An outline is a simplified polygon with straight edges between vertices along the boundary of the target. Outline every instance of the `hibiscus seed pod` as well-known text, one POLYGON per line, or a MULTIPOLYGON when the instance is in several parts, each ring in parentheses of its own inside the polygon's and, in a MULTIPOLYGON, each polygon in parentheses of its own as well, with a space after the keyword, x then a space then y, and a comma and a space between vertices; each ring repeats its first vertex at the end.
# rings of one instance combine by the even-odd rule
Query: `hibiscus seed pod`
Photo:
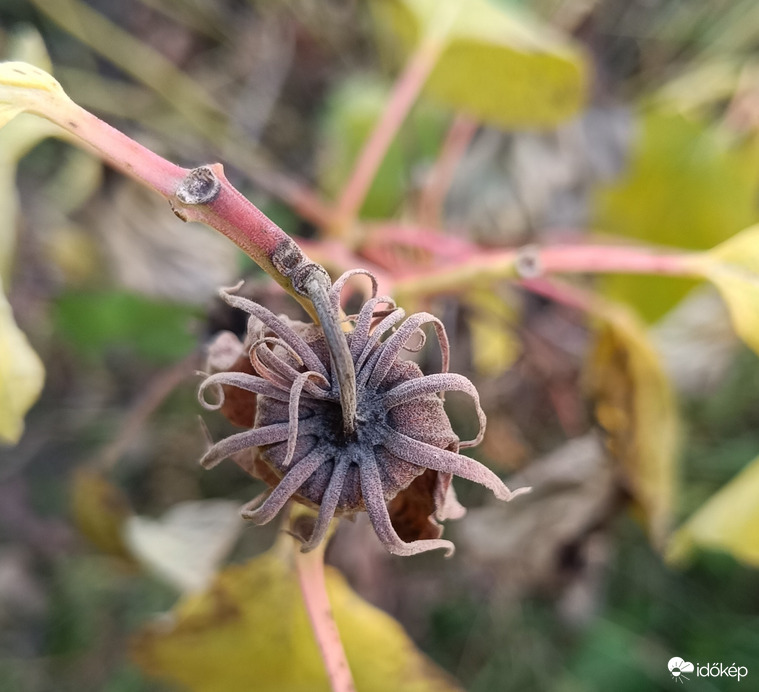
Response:
MULTIPOLYGON (((452 474, 487 486, 499 499, 508 500, 527 489, 511 492, 493 472, 481 464, 458 453, 460 447, 477 445, 484 433, 485 419, 474 384, 461 375, 448 373, 448 340, 442 323, 428 312, 408 316, 387 297, 377 297, 375 281, 372 296, 351 320, 354 328, 345 335, 355 371, 356 399, 355 429, 346 434, 337 383, 332 376, 329 351, 321 327, 278 317, 260 305, 223 290, 222 299, 250 314, 246 346, 253 372, 223 372, 210 375, 201 385, 199 396, 206 408, 218 409, 224 405, 222 388, 234 387, 256 395, 255 427, 222 440, 210 448, 200 462, 209 469, 225 458, 251 448, 258 448, 258 455, 278 480, 263 501, 256 499, 242 509, 243 516, 261 525, 273 519, 291 498, 318 509, 317 520, 303 550, 313 550, 323 539, 334 516, 366 511, 380 540, 392 554, 408 555, 439 548, 453 553, 453 543, 439 538, 441 532, 434 520, 420 529, 417 519, 408 515, 401 522, 405 539, 417 532, 421 539, 403 541, 392 522, 387 503, 407 513, 418 507, 435 507, 438 520, 462 515, 463 509, 449 497, 452 474), (460 443, 449 423, 440 393, 461 390, 473 399, 481 430, 474 441, 460 443), (424 343, 423 325, 433 325, 442 351, 443 373, 424 376, 416 363, 398 358, 402 350, 412 350, 408 343, 421 335, 417 349, 424 343), (217 403, 208 403, 203 395, 210 386, 219 390, 217 403), (428 469, 438 476, 431 482, 429 473, 422 477, 428 469)), ((364 269, 345 273, 331 288, 329 296, 336 309, 346 280, 364 269)))

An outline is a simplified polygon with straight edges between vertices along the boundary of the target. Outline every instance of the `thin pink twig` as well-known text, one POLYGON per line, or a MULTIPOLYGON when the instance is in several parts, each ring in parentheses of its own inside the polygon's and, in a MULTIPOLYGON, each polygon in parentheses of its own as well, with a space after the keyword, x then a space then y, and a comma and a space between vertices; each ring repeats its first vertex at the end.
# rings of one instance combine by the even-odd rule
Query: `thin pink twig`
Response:
POLYGON ((399 249, 407 249, 418 255, 420 252, 430 257, 429 265, 452 263, 458 264, 481 251, 477 245, 463 238, 443 233, 438 229, 399 223, 379 223, 366 226, 367 233, 361 249, 361 254, 397 275, 410 270, 418 269, 420 265, 418 257, 410 258, 405 265, 399 261, 399 249))
POLYGON ((48 107, 31 110, 55 123, 74 136, 84 145, 111 166, 157 192, 167 198, 173 195, 180 183, 190 171, 167 160, 137 142, 73 102, 60 100, 53 108, 48 107))
POLYGON ((559 245, 543 247, 538 251, 540 265, 544 273, 634 273, 685 276, 695 276, 699 274, 697 269, 693 267, 690 261, 690 253, 681 251, 673 251, 665 248, 606 245, 559 245))
POLYGON ((281 171, 270 169, 256 172, 255 183, 263 190, 281 200, 302 218, 321 228, 328 228, 331 224, 334 213, 332 206, 326 203, 318 193, 300 180, 281 171))
POLYGON ((351 226, 357 215, 389 147, 407 116, 438 59, 442 44, 435 39, 421 43, 408 62, 403 72, 396 82, 389 100, 369 139, 365 144, 349 179, 336 206, 334 231, 340 235, 351 226))
POLYGON ((68 99, 63 98, 51 103, 45 100, 27 105, 27 109, 49 119, 76 137, 113 167, 130 176, 166 198, 177 216, 186 221, 200 221, 221 232, 234 242, 304 306, 307 312, 316 320, 313 304, 293 289, 292 282, 274 263, 275 254, 288 254, 294 262, 306 259, 290 237, 226 180, 221 163, 190 170, 174 164, 136 142, 68 99), (197 193, 187 194, 188 185, 194 185, 197 193))
POLYGON ((434 227, 442 226, 443 208, 444 202, 453 181, 456 170, 479 126, 477 122, 468 116, 459 113, 455 118, 447 133, 439 155, 431 171, 426 184, 423 189, 418 206, 419 221, 423 225, 434 227))
POLYGON ((324 571, 323 550, 316 550, 309 553, 301 553, 296 542, 296 556, 295 561, 300 586, 311 625, 321 653, 333 692, 356 692, 352 676, 328 598, 324 571))
POLYGON ((634 247, 610 245, 558 245, 543 247, 533 246, 517 249, 494 251, 480 251, 459 264, 441 266, 417 272, 395 281, 395 292, 416 295, 427 295, 455 291, 472 284, 506 278, 519 279, 534 279, 546 275, 568 273, 618 273, 663 275, 687 277, 701 277, 700 270, 693 261, 693 253, 667 251, 654 247, 634 247))

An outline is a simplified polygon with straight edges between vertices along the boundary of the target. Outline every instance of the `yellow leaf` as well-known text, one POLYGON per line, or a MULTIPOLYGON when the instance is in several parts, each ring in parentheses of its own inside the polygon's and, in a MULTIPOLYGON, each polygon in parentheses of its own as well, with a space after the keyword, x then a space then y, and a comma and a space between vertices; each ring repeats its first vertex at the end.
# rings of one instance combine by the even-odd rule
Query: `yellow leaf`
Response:
POLYGON ((62 92, 62 88, 55 78, 44 70, 28 63, 17 61, 12 61, 8 62, 0 63, 0 81, 4 86, 25 88, 51 92, 62 92))
POLYGON ((600 313, 604 321, 600 328, 596 345, 589 361, 588 390, 595 403, 597 421, 607 434, 607 448, 621 464, 629 491, 642 511, 653 543, 662 548, 670 526, 676 486, 678 441, 678 418, 674 396, 669 382, 641 324, 634 314, 621 306, 606 305, 600 313))
POLYGON ((498 375, 510 368, 521 353, 521 343, 512 330, 518 319, 513 297, 500 295, 494 291, 474 289, 468 292, 465 298, 466 305, 474 309, 467 320, 471 334, 472 361, 475 369, 480 375, 493 376, 498 375))
POLYGON ((759 567, 759 477, 759 458, 756 458, 726 485, 714 495, 675 532, 669 545, 667 557, 674 562, 680 562, 686 558, 696 546, 728 552, 739 560, 755 567, 759 567))
MULTIPOLYGON (((148 673, 196 692, 328 692, 330 688, 303 603, 291 558, 291 537, 284 536, 286 543, 245 564, 224 569, 206 592, 185 598, 173 611, 171 620, 163 618, 144 628, 134 639, 132 650, 134 659, 148 673)), ((362 692, 452 692, 461 689, 421 654, 397 622, 356 595, 337 571, 327 570, 328 593, 357 688, 362 692)))
POLYGON ((39 396, 44 382, 44 366, 29 344, 25 336, 15 323, 11 308, 0 287, 0 442, 15 444, 21 437, 23 430, 23 419, 27 411, 39 396))
POLYGON ((47 72, 31 64, 17 61, 0 63, 0 128, 14 117, 25 110, 37 110, 33 108, 40 98, 46 99, 50 98, 68 100, 60 84, 47 72))
POLYGON ((515 8, 507 8, 482 0, 374 0, 372 8, 380 26, 390 31, 400 42, 407 53, 412 52, 427 35, 434 33, 447 10, 453 14, 444 37, 445 46, 426 84, 426 90, 436 98, 487 123, 504 128, 552 127, 577 114, 585 101, 588 79, 586 62, 580 50, 557 33, 520 14, 515 8))
POLYGON ((713 249, 695 259, 694 263, 708 280, 714 283, 727 304, 736 333, 749 347, 759 354, 759 224, 743 231, 713 249))
POLYGON ((122 536, 125 523, 133 514, 129 501, 119 488, 113 484, 100 472, 82 468, 74 474, 71 487, 70 504, 75 524, 86 538, 90 540, 95 547, 108 554, 133 562, 130 552, 126 545, 122 536))

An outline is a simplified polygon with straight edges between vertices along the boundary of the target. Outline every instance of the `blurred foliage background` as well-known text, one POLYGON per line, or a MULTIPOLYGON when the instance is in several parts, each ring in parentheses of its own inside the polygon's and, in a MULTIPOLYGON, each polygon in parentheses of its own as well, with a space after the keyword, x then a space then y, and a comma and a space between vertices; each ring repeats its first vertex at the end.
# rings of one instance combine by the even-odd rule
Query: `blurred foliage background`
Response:
MULTIPOLYGON (((671 690, 676 683, 665 665, 671 657, 748 666, 750 683, 759 670, 759 481, 741 473, 759 453, 759 366, 756 355, 738 341, 717 292, 683 279, 618 275, 579 282, 640 315, 605 332, 583 313, 504 281, 443 295, 403 295, 404 306, 428 308, 443 319, 453 340, 453 369, 476 380, 489 421, 487 438, 474 454, 497 471, 536 488, 530 499, 504 507, 465 483, 456 484, 468 517, 445 528, 459 550, 449 562, 435 554, 402 560, 384 553, 362 520, 342 524, 326 555, 360 597, 395 617, 428 659, 416 658, 409 641, 371 608, 350 636, 378 653, 355 664, 381 688, 519 691, 671 690), (605 444, 620 410, 637 453, 605 444), (724 487, 734 490, 719 504, 705 505, 724 487)), ((244 589, 245 572, 225 571, 227 588, 249 607, 241 630, 226 630, 216 610, 194 631, 182 611, 228 562, 242 569, 274 542, 278 527, 241 527, 236 508, 262 487, 231 463, 204 474, 195 462, 204 447, 195 394, 204 345, 218 330, 242 331, 243 322, 213 299, 216 288, 247 277, 246 291, 276 312, 298 313, 293 303, 229 242, 202 226, 181 224, 160 200, 60 138, 45 120, 22 115, 0 130, 0 273, 15 319, 45 364, 45 387, 17 444, 0 448, 0 692, 133 692, 172 689, 186 667, 198 690, 255 689, 222 677, 201 683, 205 660, 252 666, 261 689, 322 689, 310 679, 283 684, 279 668, 306 666, 294 629, 282 632, 264 602, 280 579, 271 563, 257 562, 260 591, 244 589), (188 628, 177 640, 160 636, 179 622, 188 628)), ((758 221, 759 7, 749 0, 485 0, 470 13, 391 147, 360 210, 361 223, 337 240, 348 253, 389 273, 434 265, 427 235, 403 236, 409 221, 482 249, 611 238, 703 251, 758 221), (439 172, 450 176, 441 201, 431 178, 439 172), (439 164, 452 150, 455 167, 439 164)), ((350 268, 325 242, 336 237, 287 200, 296 180, 331 200, 339 196, 420 32, 412 17, 436 16, 437 7, 421 0, 141 0, 0 0, 0 58, 29 61, 51 71, 74 100, 165 157, 187 166, 221 160, 231 181, 331 269, 350 268)), ((693 678, 686 683, 694 690, 734 689, 737 681, 693 678)), ((473 421, 454 399, 449 411, 462 438, 473 421)), ((219 418, 205 416, 215 438, 230 431, 219 418)), ((275 604, 297 597, 280 588, 275 604)), ((10 443, 21 431, 0 430, 10 443)))

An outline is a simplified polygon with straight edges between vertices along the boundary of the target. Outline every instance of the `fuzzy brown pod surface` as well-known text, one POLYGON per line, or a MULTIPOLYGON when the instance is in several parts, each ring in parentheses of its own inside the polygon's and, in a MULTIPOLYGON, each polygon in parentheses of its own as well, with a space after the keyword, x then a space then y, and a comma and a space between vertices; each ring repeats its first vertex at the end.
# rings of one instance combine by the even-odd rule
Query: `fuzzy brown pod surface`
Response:
MULTIPOLYGON (((454 496, 451 481, 453 474, 486 486, 501 500, 509 500, 527 489, 511 492, 491 470, 458 452, 460 448, 477 445, 484 434, 485 419, 474 384, 461 375, 448 373, 449 349, 445 328, 435 316, 424 312, 407 316, 389 297, 377 297, 375 289, 358 314, 348 318, 351 328, 345 335, 355 368, 357 399, 355 431, 345 433, 337 383, 332 376, 329 353, 322 328, 275 315, 267 309, 228 290, 220 291, 225 302, 250 314, 245 343, 237 359, 227 356, 228 369, 208 376, 200 386, 199 401, 208 409, 223 409, 225 395, 236 392, 236 408, 240 409, 240 393, 247 393, 255 418, 253 427, 215 443, 202 458, 202 466, 211 468, 226 458, 257 447, 258 453, 253 472, 272 486, 270 491, 243 507, 242 516, 260 525, 271 521, 291 498, 319 510, 317 519, 302 548, 310 551, 323 540, 333 517, 366 511, 380 540, 392 554, 409 555, 440 548, 452 555, 454 544, 440 538, 443 530, 436 521, 463 516, 464 511, 454 496), (459 391, 471 396, 480 423, 476 439, 461 443, 451 428, 441 397, 445 391, 459 391), (443 372, 425 376, 415 363, 400 358, 401 351, 420 350, 425 340, 423 325, 432 325, 441 346, 443 372), (206 399, 209 388, 216 391, 215 402, 206 399)), ((330 289, 330 300, 337 315, 342 289, 350 276, 369 273, 356 269, 341 276, 330 289)), ((228 335, 224 348, 229 351, 228 335)))

